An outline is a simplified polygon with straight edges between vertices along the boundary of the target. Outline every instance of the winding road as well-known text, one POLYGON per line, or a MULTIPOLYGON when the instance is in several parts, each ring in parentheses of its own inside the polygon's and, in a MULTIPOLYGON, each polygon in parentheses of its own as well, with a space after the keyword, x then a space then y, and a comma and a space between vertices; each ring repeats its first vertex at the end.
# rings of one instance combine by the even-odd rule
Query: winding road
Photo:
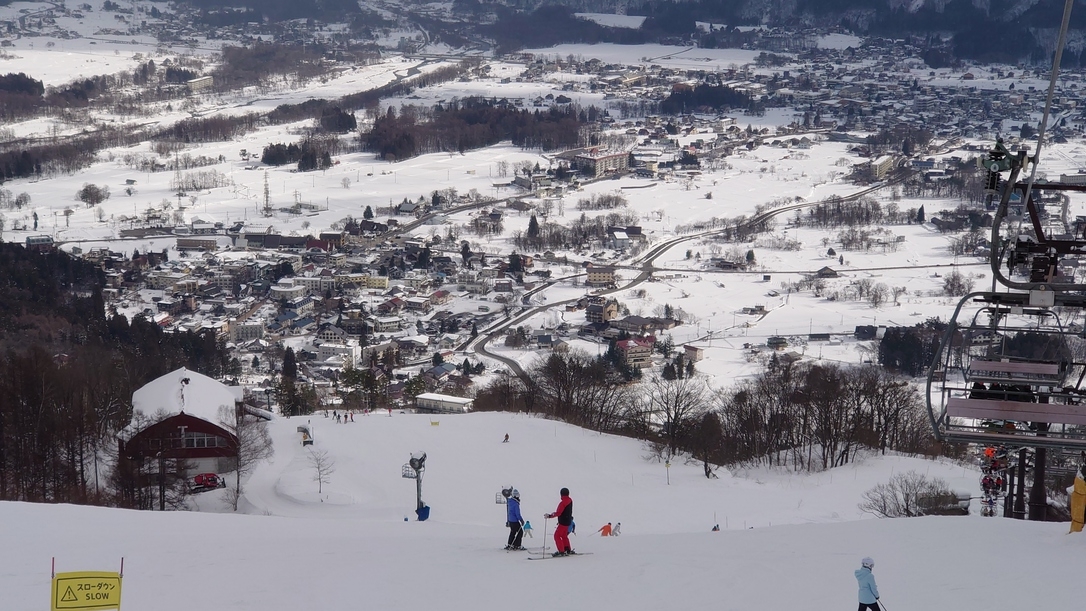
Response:
MULTIPOLYGON (((517 361, 489 350, 487 346, 492 340, 503 335, 505 330, 515 326, 543 312, 577 302, 580 297, 525 308, 495 323, 461 345, 459 350, 471 350, 478 354, 500 361, 525 383, 530 384, 532 380, 517 361)), ((623 286, 594 293, 598 295, 608 295, 633 288, 649 280, 655 272, 665 270, 653 264, 660 256, 682 243, 723 233, 724 228, 703 231, 673 238, 656 245, 634 259, 633 265, 618 265, 612 266, 617 268, 639 270, 637 277, 623 286)), ((747 220, 745 224, 750 228, 782 214, 835 201, 855 201, 865 196, 900 182, 907 176, 902 170, 898 175, 891 179, 846 196, 823 200, 799 203, 764 211, 747 220)), ((562 281, 575 278, 586 274, 576 274, 551 280, 525 293, 525 297, 531 297, 562 281)), ((918 266, 897 266, 881 268, 872 268, 872 271, 884 269, 916 268, 918 266)), ((956 264, 939 264, 929 267, 954 267, 956 264)), ((797 273, 797 270, 781 270, 781 273, 797 273)), ((721 273, 737 273, 720 270, 721 273)), ((775 273, 760 271, 756 273, 775 273)))

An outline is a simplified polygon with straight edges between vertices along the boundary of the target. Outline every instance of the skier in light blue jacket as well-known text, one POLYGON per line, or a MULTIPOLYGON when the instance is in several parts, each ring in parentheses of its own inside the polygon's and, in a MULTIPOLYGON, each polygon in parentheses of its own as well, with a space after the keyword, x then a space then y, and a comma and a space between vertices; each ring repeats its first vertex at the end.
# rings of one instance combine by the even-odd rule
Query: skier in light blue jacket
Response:
POLYGON ((862 567, 854 572, 859 588, 859 606, 858 611, 881 611, 877 602, 879 599, 879 594, 872 571, 874 566, 874 561, 871 557, 866 557, 861 560, 862 567))

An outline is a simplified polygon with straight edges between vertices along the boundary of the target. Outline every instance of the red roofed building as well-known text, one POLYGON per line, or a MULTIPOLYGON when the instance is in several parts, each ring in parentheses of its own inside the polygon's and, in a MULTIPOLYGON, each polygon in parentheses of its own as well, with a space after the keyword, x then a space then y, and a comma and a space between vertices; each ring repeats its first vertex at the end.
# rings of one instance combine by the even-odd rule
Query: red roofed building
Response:
POLYGON ((378 305, 377 309, 380 314, 390 314, 397 313, 404 309, 405 305, 405 301, 398 297, 394 297, 378 305))
POLYGON ((652 350, 655 343, 655 336, 648 336, 643 338, 633 338, 625 340, 621 340, 616 343, 616 349, 619 355, 627 366, 640 369, 650 365, 652 350))

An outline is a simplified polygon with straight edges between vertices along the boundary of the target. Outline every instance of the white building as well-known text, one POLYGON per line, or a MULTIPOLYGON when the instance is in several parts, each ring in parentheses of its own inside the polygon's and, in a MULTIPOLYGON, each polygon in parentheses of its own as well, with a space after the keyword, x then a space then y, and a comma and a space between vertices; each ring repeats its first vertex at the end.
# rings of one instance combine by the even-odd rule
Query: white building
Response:
POLYGON ((294 278, 280 280, 276 285, 270 287, 270 295, 272 299, 277 302, 283 300, 290 301, 307 294, 307 288, 303 285, 296 283, 294 278))
POLYGON ((297 276, 291 279, 295 285, 304 286, 310 295, 315 295, 322 296, 335 289, 335 280, 333 276, 329 275, 315 275, 311 276, 297 276))
POLYGON ((472 410, 473 403, 472 399, 434 393, 424 393, 417 396, 416 401, 418 411, 422 412, 441 413, 466 413, 472 410))
POLYGON ((350 340, 346 343, 322 343, 318 348, 318 358, 323 361, 340 360, 343 366, 355 367, 360 363, 362 354, 362 349, 356 340, 350 340))

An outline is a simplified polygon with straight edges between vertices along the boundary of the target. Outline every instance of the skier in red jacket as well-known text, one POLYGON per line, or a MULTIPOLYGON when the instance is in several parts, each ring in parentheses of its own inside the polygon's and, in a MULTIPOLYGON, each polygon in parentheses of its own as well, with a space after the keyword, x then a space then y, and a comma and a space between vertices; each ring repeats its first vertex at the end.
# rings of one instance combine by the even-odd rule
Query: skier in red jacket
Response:
POLYGON ((575 553, 571 547, 568 536, 569 528, 573 520, 573 502, 569 495, 569 488, 562 488, 560 492, 561 499, 554 513, 546 514, 545 518, 553 518, 557 517, 558 523, 554 535, 554 539, 557 551, 552 555, 557 556, 563 556, 575 553))

